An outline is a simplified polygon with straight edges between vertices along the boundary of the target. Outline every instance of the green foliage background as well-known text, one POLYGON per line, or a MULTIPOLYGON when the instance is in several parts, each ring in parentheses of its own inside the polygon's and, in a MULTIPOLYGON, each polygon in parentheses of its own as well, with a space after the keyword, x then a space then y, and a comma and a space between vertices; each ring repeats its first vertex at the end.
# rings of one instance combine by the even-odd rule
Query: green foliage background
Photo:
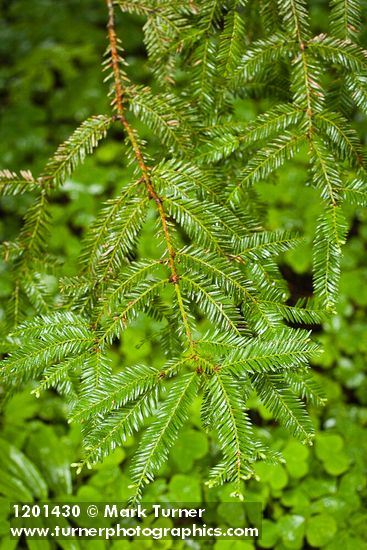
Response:
MULTIPOLYGON (((325 351, 313 366, 329 400, 324 408, 311 410, 313 421, 318 430, 314 447, 306 447, 294 440, 273 422, 269 412, 255 402, 251 413, 274 449, 282 451, 287 461, 283 466, 256 465, 259 480, 246 484, 245 495, 248 500, 262 500, 265 520, 261 548, 289 549, 320 548, 327 550, 363 550, 367 541, 366 482, 367 454, 367 381, 365 364, 367 351, 367 262, 366 257, 367 213, 361 210, 354 217, 349 239, 344 251, 341 293, 336 315, 315 332, 325 351)), ((26 167, 37 173, 54 150, 82 120, 91 115, 109 110, 100 67, 105 45, 106 9, 101 0, 37 0, 2 1, 2 18, 0 22, 0 85, 1 107, 0 147, 1 167, 16 170, 26 167)), ((102 464, 77 476, 70 465, 80 457, 81 436, 78 427, 66 424, 63 401, 53 391, 38 399, 27 390, 5 402, 1 418, 0 461, 0 549, 15 549, 17 542, 8 540, 8 500, 27 501, 38 498, 105 500, 125 501, 130 495, 127 465, 135 443, 133 437, 102 464)), ((67 259, 68 275, 73 275, 72 266, 80 251, 80 235, 93 219, 102 201, 113 195, 114 189, 129 174, 129 167, 123 163, 119 134, 115 133, 65 184, 66 193, 53 202, 52 211, 58 230, 52 233, 50 244, 53 250, 67 259)), ((305 160, 301 153, 279 173, 277 185, 262 184, 259 191, 269 211, 268 229, 295 229, 305 234, 306 242, 282 258, 282 268, 295 298, 311 289, 310 242, 319 207, 311 190, 297 185, 305 179, 305 160)), ((216 524, 224 524, 231 520, 223 515, 220 503, 230 498, 231 487, 208 490, 201 479, 219 451, 200 429, 198 409, 172 451, 168 462, 144 494, 145 501, 203 501, 211 499, 218 501, 216 524)), ((119 349, 113 351, 115 362, 123 359, 125 366, 141 361, 158 365, 161 358, 154 338, 160 323, 148 329, 141 320, 134 329, 129 329, 119 349)), ((131 74, 137 82, 149 82, 150 74, 146 66, 141 37, 141 19, 126 15, 119 19, 131 74)), ((1 199, 0 239, 8 241, 17 233, 28 204, 27 197, 1 199)), ((238 101, 237 114, 240 120, 250 120, 265 108, 262 103, 247 99, 238 101)), ((10 283, 5 262, 0 261, 0 317, 9 297, 10 283)), ((324 29, 326 1, 314 0, 310 3, 312 16, 321 33, 324 29)), ((107 549, 107 543, 96 541, 73 543, 64 541, 62 548, 107 549)), ((255 547, 249 542, 228 543, 221 541, 215 544, 216 549, 250 550, 255 547)), ((114 542, 112 549, 149 548, 153 542, 114 542)), ((184 542, 154 541, 158 548, 184 548, 184 542)), ((49 542, 27 541, 30 550, 50 548, 49 542)), ((149 245, 149 228, 140 245, 142 254, 149 245)), ((366 133, 366 120, 356 119, 353 123, 366 133)), ((148 130, 141 126, 142 137, 150 138, 148 130)), ((56 282, 50 277, 50 289, 56 282)))

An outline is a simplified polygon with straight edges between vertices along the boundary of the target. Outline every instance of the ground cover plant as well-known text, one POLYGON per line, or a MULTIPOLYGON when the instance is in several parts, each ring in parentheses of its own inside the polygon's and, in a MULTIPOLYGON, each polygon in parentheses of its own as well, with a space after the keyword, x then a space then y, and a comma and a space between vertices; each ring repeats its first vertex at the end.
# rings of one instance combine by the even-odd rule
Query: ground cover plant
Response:
MULTIPOLYGON (((204 458, 207 440, 198 435, 199 417, 218 448, 215 464, 206 463, 200 473, 210 486, 232 480, 229 493, 239 495, 244 492, 244 480, 256 474, 268 478, 271 489, 280 491, 286 475, 297 478, 291 464, 277 464, 282 449, 290 456, 283 432, 277 445, 258 424, 253 409, 259 408, 265 419, 271 415, 304 443, 313 440, 313 425, 308 416, 302 399, 319 406, 324 399, 307 366, 317 347, 302 324, 318 326, 325 319, 337 319, 341 248, 358 205, 364 205, 364 159, 356 113, 364 111, 365 52, 357 45, 358 5, 334 2, 330 11, 330 33, 315 32, 303 2, 283 2, 279 13, 276 4, 264 2, 261 13, 250 3, 147 4, 122 2, 95 13, 109 18, 109 46, 105 57, 114 111, 111 115, 107 106, 81 124, 36 178, 28 172, 3 171, 1 188, 8 211, 28 209, 18 237, 15 229, 3 245, 5 277, 9 274, 9 293, 4 296, 11 306, 4 315, 2 378, 9 393, 31 383, 34 396, 59 403, 48 388, 57 388, 72 425, 82 426, 84 446, 82 465, 100 461, 148 421, 137 449, 132 452, 132 489, 126 489, 125 497, 140 498, 145 484, 164 468, 170 446, 196 434, 199 444, 190 461, 204 458), (119 8, 142 15, 151 73, 129 70, 115 34, 115 17, 119 8), (277 257, 297 271, 308 271, 313 253, 313 287, 292 292, 276 262, 277 257), (310 211, 307 232, 305 220, 274 224, 269 218, 286 197, 292 208, 310 211), (93 152, 84 170, 84 186, 75 183, 77 165, 93 152), (88 182, 88 170, 96 160, 102 165, 88 182), (287 179, 281 165, 293 166, 294 180, 287 179), (296 232, 294 226, 307 237, 303 249, 296 232), (274 464, 261 471, 264 458, 274 464), (100 197, 108 201, 100 208, 100 197), (268 204, 274 194, 273 209, 268 204)), ((297 527, 296 545, 303 540, 306 525, 291 518, 302 516, 298 508, 273 531, 273 544, 293 544, 286 536, 297 527)), ((316 455, 331 476, 343 474, 351 459, 343 457, 339 469, 328 465, 328 452, 321 438, 316 439, 316 455)), ((18 444, 37 460, 33 447, 48 431, 36 424, 27 444, 19 435, 18 444)), ((70 493, 72 480, 66 459, 60 488, 49 479, 51 490, 70 493)), ((170 492, 188 483, 173 447, 171 459, 178 469, 170 492)), ((322 508, 307 530, 308 543, 324 543, 313 538, 322 508)), ((307 464, 309 450, 295 446, 303 460, 307 464)), ((88 61, 88 52, 75 50, 74 55, 88 61)))

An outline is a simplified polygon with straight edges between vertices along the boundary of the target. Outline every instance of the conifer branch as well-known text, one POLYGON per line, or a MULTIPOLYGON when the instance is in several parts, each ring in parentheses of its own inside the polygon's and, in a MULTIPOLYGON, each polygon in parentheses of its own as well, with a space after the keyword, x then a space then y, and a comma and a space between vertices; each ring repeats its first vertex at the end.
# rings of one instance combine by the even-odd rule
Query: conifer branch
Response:
POLYGON ((187 418, 195 398, 203 391, 201 415, 205 429, 215 432, 222 454, 221 462, 209 472, 209 486, 234 480, 238 497, 244 480, 253 475, 256 460, 279 461, 279 455, 257 440, 246 412, 250 393, 254 391, 276 419, 304 442, 311 442, 313 430, 304 402, 323 404, 323 397, 307 366, 318 350, 306 330, 292 328, 296 325, 321 323, 337 304, 342 252, 348 229, 342 203, 358 206, 367 205, 366 160, 357 130, 349 121, 354 106, 367 113, 366 52, 354 42, 360 17, 358 3, 332 0, 330 36, 314 36, 305 0, 262 0, 260 19, 245 0, 202 0, 199 11, 191 1, 106 0, 108 44, 104 68, 110 71, 113 114, 88 118, 55 152, 38 179, 27 172, 0 171, 0 195, 28 194, 35 197, 16 242, 3 243, 2 249, 15 283, 11 305, 16 323, 25 318, 1 344, 6 357, 0 364, 0 381, 13 391, 32 381, 35 395, 55 387, 68 403, 70 421, 81 423, 85 452, 80 467, 102 460, 153 416, 131 463, 136 501, 162 465, 187 418), (107 200, 83 239, 79 274, 63 278, 47 243, 54 188, 62 192, 62 185, 88 153, 94 153, 113 121, 122 126, 128 156, 135 169, 134 181, 125 182, 116 197, 107 200), (290 292, 276 260, 298 243, 299 237, 287 231, 267 231, 265 213, 254 188, 261 182, 275 181, 278 169, 291 161, 306 166, 303 150, 309 151, 310 182, 320 196, 321 212, 315 228, 313 247, 313 296, 289 305, 290 292), (123 50, 115 29, 114 4, 145 17, 144 33, 148 59, 153 66, 153 88, 132 84, 126 73, 123 50), (123 339, 140 314, 161 324, 154 334, 166 358, 160 368, 142 364, 127 366, 114 373, 108 348, 123 339), (246 124, 235 119, 237 97, 270 97, 275 105, 246 124), (62 297, 48 296, 43 280, 51 265, 60 281, 62 297), (150 130, 157 160, 150 157, 136 129, 135 118, 150 130), (152 239, 157 247, 142 258, 150 214, 155 215, 152 239), (175 86, 175 67, 185 73, 179 86, 175 86), (52 312, 57 298, 58 312, 52 312))
POLYGON ((22 194, 26 192, 31 192, 41 188, 41 187, 29 171, 21 171, 19 176, 14 172, 9 171, 11 170, 2 170, 0 173, 0 196, 13 195, 22 194))

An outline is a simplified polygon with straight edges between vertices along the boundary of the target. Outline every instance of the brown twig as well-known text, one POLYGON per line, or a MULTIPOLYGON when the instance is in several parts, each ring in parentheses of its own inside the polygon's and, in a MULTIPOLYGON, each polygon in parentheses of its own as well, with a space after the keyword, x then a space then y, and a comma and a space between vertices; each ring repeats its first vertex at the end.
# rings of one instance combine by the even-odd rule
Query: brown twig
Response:
POLYGON ((167 248, 169 265, 171 273, 170 281, 174 284, 177 300, 190 350, 193 350, 194 344, 192 335, 184 305, 179 283, 179 276, 175 262, 175 252, 170 233, 166 214, 164 209, 163 202, 155 190, 150 175, 150 170, 145 161, 134 130, 127 120, 124 113, 123 94, 123 87, 121 82, 120 67, 121 61, 118 50, 118 40, 115 29, 115 20, 114 15, 113 0, 106 0, 109 16, 107 25, 111 59, 111 67, 113 72, 115 97, 113 103, 117 112, 117 118, 122 124, 130 142, 145 185, 150 198, 155 202, 158 211, 167 248))

